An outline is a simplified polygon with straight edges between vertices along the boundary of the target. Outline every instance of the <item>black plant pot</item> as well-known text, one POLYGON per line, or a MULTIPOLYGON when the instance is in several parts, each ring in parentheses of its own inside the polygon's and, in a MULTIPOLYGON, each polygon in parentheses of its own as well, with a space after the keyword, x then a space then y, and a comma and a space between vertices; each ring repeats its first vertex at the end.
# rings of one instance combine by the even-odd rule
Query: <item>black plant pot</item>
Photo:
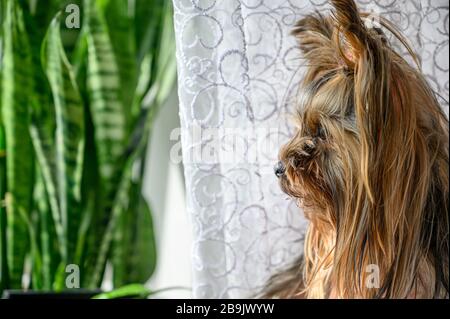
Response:
POLYGON ((58 293, 56 292, 48 292, 28 291, 12 290, 8 290, 4 291, 2 298, 4 299, 19 300, 84 300, 89 299, 103 292, 100 290, 92 290, 76 289, 72 289, 74 290, 69 290, 58 293))

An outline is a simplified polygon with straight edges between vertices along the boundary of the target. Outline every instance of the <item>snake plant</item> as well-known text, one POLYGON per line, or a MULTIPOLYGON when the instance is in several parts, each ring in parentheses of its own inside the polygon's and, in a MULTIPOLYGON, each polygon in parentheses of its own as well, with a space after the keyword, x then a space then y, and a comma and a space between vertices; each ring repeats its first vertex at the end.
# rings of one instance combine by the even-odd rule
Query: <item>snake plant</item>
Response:
POLYGON ((167 98, 175 80, 174 43, 171 0, 0 0, 0 191, 0 291, 7 289, 32 289, 38 291, 65 291, 68 266, 75 265, 79 270, 81 288, 95 289, 101 286, 107 265, 111 265, 115 288, 132 283, 145 283, 154 271, 156 258, 151 209, 141 192, 149 137, 158 110, 167 98), (80 20, 79 28, 67 25, 69 15, 80 20))

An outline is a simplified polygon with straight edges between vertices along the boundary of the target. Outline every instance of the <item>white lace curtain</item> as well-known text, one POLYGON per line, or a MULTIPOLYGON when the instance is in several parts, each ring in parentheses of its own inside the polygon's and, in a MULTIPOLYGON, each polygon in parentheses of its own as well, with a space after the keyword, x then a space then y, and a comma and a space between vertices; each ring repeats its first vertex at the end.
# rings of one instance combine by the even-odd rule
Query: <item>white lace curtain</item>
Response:
MULTIPOLYGON (((289 117, 295 104, 297 85, 302 73, 302 67, 295 41, 289 34, 295 21, 314 10, 324 11, 328 9, 328 0, 174 0, 175 16, 183 155, 185 170, 188 212, 194 225, 193 269, 194 273, 194 296, 201 298, 235 298, 252 296, 272 273, 301 254, 305 222, 297 206, 280 192, 273 170, 280 144, 292 133, 289 124, 289 117), (195 156, 196 152, 216 152, 218 148, 238 154, 231 161, 195 156), (262 144, 270 147, 257 147, 262 144)), ((359 0, 359 4, 367 10, 381 14, 403 30, 422 59, 423 69, 435 89, 442 97, 442 104, 448 115, 449 73, 449 6, 447 0, 359 0)))

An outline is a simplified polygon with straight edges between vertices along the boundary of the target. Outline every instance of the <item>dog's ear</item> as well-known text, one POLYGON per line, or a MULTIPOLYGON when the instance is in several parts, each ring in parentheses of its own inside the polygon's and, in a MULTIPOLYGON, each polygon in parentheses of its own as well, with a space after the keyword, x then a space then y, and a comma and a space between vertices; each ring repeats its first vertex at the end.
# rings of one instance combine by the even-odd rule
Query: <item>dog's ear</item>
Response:
POLYGON ((335 10, 334 17, 325 16, 318 12, 305 17, 298 22, 292 32, 296 38, 303 57, 307 60, 309 67, 314 67, 321 70, 328 70, 336 68, 344 62, 348 64, 348 67, 355 67, 356 52, 361 52, 364 46, 363 42, 367 40, 367 33, 363 22, 354 1, 332 1, 335 10))
POLYGON ((356 68, 359 58, 369 49, 374 51, 378 47, 372 47, 373 43, 370 43, 372 39, 369 31, 366 27, 356 4, 353 0, 332 0, 331 2, 334 8, 333 14, 335 22, 335 27, 336 29, 333 35, 336 46, 342 58, 349 68, 356 68))

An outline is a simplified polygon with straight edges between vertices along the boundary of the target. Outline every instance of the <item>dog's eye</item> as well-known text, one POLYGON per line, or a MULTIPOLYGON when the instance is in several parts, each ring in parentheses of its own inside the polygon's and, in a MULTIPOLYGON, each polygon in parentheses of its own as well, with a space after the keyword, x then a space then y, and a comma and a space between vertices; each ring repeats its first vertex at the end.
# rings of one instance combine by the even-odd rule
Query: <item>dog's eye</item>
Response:
POLYGON ((325 139, 326 137, 326 133, 324 128, 320 125, 318 125, 318 128, 317 126, 315 137, 322 139, 325 139))

